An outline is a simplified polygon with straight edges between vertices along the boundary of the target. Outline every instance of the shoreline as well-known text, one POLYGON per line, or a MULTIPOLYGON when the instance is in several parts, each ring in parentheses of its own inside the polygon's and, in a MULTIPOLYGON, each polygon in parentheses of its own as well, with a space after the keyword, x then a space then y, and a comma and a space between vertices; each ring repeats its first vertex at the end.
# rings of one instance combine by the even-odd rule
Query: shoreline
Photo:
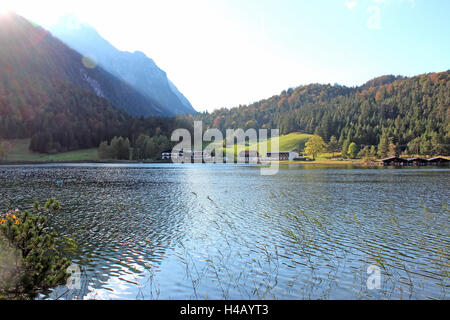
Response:
MULTIPOLYGON (((355 160, 334 160, 321 159, 313 161, 295 161, 291 160, 273 161, 260 161, 257 163, 247 163, 252 165, 258 164, 261 165, 269 165, 277 161, 280 166, 328 166, 332 167, 341 166, 370 167, 395 167, 399 168, 403 167, 407 168, 416 167, 437 167, 429 165, 421 166, 416 165, 394 166, 385 166, 381 160, 377 160, 366 162, 355 160)), ((125 164, 175 164, 170 160, 148 160, 144 161, 128 160, 65 160, 59 161, 19 160, 10 161, 0 160, 0 167, 6 166, 35 165, 70 164, 125 164)), ((238 164, 245 165, 246 163, 233 163, 238 164)), ((448 165, 444 165, 443 167, 448 167, 448 165)), ((186 165, 190 163, 182 163, 186 165)), ((208 164, 207 162, 202 164, 208 164)), ((221 162, 216 164, 222 164, 221 162)))
MULTIPOLYGON (((352 167, 383 168, 436 168, 437 166, 385 166, 381 163, 374 162, 368 163, 345 161, 308 161, 304 162, 294 161, 280 161, 279 166, 306 166, 339 167, 352 166, 352 167)), ((101 164, 108 165, 121 164, 125 165, 129 164, 133 165, 142 164, 175 164, 170 161, 147 161, 143 162, 139 161, 0 161, 0 168, 6 166, 48 165, 55 165, 62 164, 60 165, 81 164, 101 164)), ((270 165, 272 162, 258 162, 256 165, 270 165)), ((233 163, 236 164, 244 165, 247 163, 233 163)), ((255 164, 251 163, 247 165, 255 165, 255 164)), ((448 166, 438 166, 440 167, 450 167, 448 166)), ((182 163, 186 165, 191 163, 182 163)))
MULTIPOLYGON (((174 162, 168 160, 148 160, 144 161, 128 160, 63 160, 59 161, 19 160, 7 161, 9 160, 1 160, 0 165, 31 165, 35 164, 39 165, 46 164, 115 164, 169 164, 174 162)), ((275 162, 277 162, 281 165, 289 165, 293 164, 300 165, 347 165, 370 166, 375 166, 384 165, 380 162, 374 161, 368 163, 359 161, 347 160, 326 160, 304 161, 297 161, 283 160, 281 161, 260 161, 256 164, 269 164, 275 162)), ((244 163, 234 163, 237 164, 246 164, 244 163)))
POLYGON ((120 160, 110 160, 106 161, 94 160, 77 160, 69 161, 71 160, 57 161, 28 161, 25 160, 21 161, 0 161, 0 166, 15 165, 34 165, 57 164, 160 164, 171 163, 173 162, 161 161, 146 161, 120 160))

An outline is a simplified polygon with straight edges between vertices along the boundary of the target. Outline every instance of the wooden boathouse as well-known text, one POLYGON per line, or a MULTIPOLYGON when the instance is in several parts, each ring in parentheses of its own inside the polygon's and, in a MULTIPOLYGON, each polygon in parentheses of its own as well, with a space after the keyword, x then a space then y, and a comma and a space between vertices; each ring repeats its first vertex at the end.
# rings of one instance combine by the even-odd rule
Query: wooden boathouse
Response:
POLYGON ((410 158, 392 157, 386 158, 381 160, 384 166, 427 166, 431 165, 435 166, 450 165, 450 159, 445 157, 440 156, 428 159, 418 157, 410 158))

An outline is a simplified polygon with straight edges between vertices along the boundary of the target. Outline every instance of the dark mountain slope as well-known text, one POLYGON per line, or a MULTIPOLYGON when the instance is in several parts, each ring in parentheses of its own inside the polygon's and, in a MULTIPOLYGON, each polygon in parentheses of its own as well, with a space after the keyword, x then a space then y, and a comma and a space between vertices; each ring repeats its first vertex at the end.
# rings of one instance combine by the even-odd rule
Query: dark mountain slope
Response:
POLYGON ((56 84, 61 83, 69 83, 75 86, 95 92, 98 96, 106 98, 110 103, 132 115, 165 115, 162 108, 157 104, 141 94, 127 84, 97 66, 93 66, 89 61, 46 31, 38 26, 33 25, 25 19, 15 14, 9 14, 0 18, 0 61, 1 79, 0 94, 12 99, 20 97, 20 102, 25 112, 22 116, 26 118, 28 114, 31 115, 38 111, 37 101, 30 101, 30 91, 39 91, 41 95, 53 91, 56 84))
POLYGON ((99 35, 97 31, 88 25, 80 23, 74 16, 66 16, 60 20, 58 24, 49 29, 52 33, 67 44, 85 56, 92 57, 102 67, 106 70, 132 86, 143 95, 155 101, 164 108, 165 115, 173 115, 189 113, 196 113, 189 101, 185 98, 168 78, 165 72, 158 67, 153 60, 149 58, 142 52, 135 52, 133 53, 120 51, 99 35))
POLYGON ((54 152, 93 147, 97 147, 102 139, 108 139, 120 133, 126 133, 131 118, 127 113, 112 106, 110 102, 101 96, 106 95, 109 90, 120 90, 121 86, 115 83, 113 78, 101 70, 90 70, 83 67, 80 55, 49 35, 45 30, 30 24, 27 20, 15 15, 9 15, 0 19, 0 138, 33 138, 32 150, 44 152, 54 152), (93 88, 90 83, 98 86, 93 88), (101 92, 95 93, 96 88, 101 92), (83 79, 84 74, 87 80, 83 79))

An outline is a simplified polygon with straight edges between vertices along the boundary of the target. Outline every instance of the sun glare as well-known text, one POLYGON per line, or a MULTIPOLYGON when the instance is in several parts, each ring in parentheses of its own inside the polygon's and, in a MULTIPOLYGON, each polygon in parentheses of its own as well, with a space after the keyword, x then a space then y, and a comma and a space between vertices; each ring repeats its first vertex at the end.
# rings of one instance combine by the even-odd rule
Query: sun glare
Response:
POLYGON ((13 6, 12 5, 12 1, 6 0, 0 0, 0 14, 6 14, 14 10, 13 6))
POLYGON ((9 12, 11 10, 8 10, 8 9, 1 6, 0 7, 0 15, 3 15, 9 12))
POLYGON ((0 0, 0 16, 8 13, 13 12, 32 20, 36 22, 43 23, 47 22, 50 24, 54 22, 54 17, 55 15, 52 11, 51 6, 45 5, 40 1, 33 1, 11 0, 0 0))

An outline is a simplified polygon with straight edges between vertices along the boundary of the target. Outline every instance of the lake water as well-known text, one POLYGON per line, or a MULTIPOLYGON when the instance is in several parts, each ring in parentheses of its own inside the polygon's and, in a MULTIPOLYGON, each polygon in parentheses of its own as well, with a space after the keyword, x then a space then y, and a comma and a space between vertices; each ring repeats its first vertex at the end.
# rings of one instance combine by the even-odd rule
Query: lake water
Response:
POLYGON ((35 200, 42 201, 54 196, 61 202, 63 209, 49 218, 52 227, 61 234, 75 238, 79 246, 74 262, 81 267, 81 289, 59 288, 40 298, 87 299, 433 299, 449 299, 450 203, 450 169, 426 168, 386 169, 311 167, 306 165, 282 167, 276 176, 261 176, 259 166, 231 165, 76 165, 0 166, 0 207, 3 211, 9 205, 23 209, 30 208, 35 200), (367 269, 372 264, 381 269, 381 289, 369 290, 367 286, 367 269))

